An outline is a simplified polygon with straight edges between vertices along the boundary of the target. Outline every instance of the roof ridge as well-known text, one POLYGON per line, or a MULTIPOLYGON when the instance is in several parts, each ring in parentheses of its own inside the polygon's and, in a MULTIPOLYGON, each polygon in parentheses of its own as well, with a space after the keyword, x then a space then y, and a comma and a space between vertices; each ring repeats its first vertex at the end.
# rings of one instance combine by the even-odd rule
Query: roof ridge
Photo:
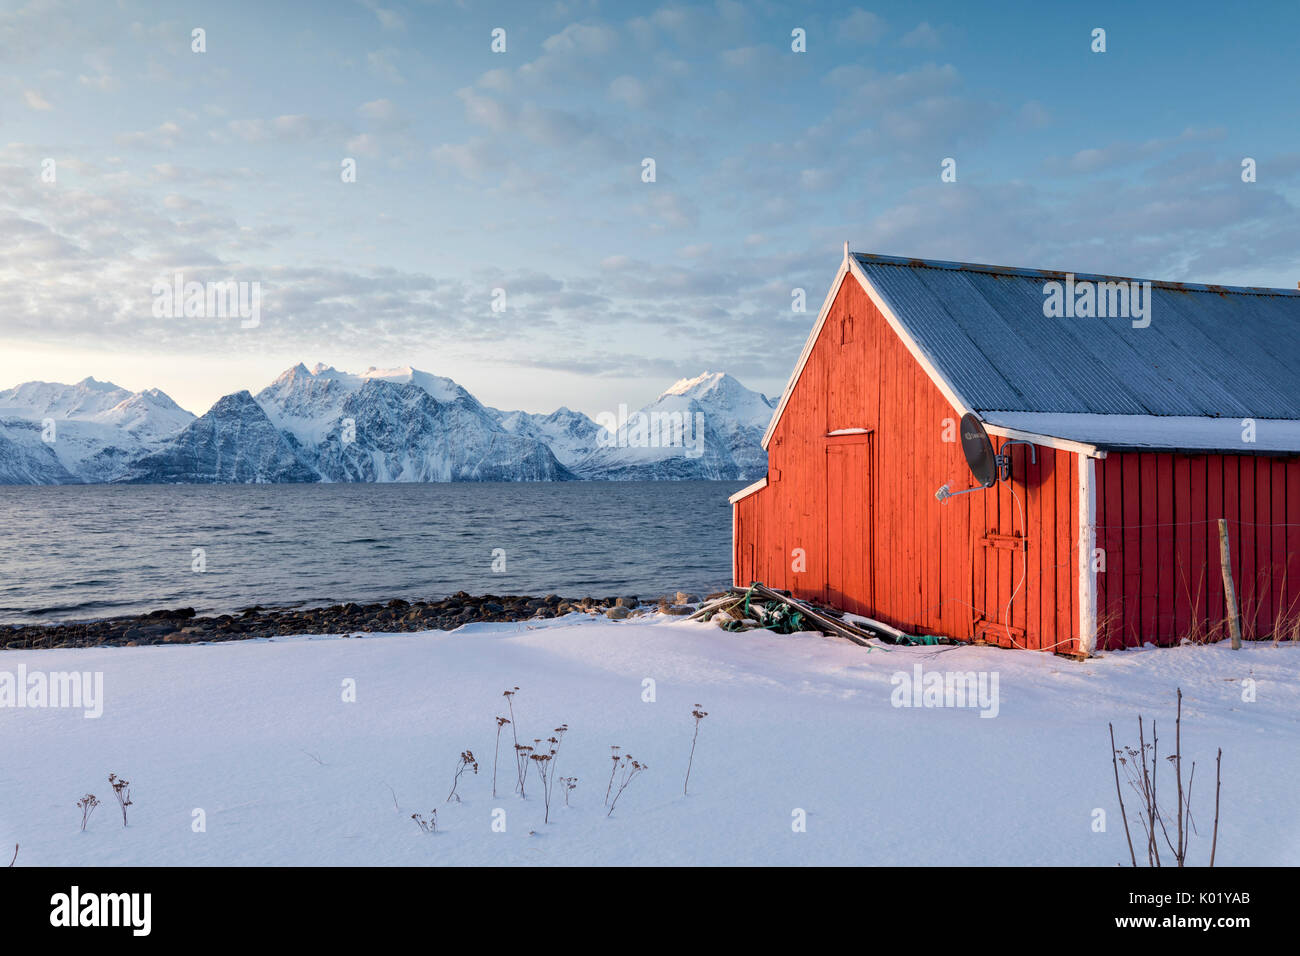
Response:
POLYGON ((1150 283, 1152 287, 1177 291, 1266 296, 1300 296, 1300 289, 1231 286, 1170 281, 1121 276, 1014 267, 975 263, 851 252, 851 256, 863 264, 939 269, 1024 277, 1060 281, 1072 275, 1076 281, 1103 282, 1131 282, 1150 283))

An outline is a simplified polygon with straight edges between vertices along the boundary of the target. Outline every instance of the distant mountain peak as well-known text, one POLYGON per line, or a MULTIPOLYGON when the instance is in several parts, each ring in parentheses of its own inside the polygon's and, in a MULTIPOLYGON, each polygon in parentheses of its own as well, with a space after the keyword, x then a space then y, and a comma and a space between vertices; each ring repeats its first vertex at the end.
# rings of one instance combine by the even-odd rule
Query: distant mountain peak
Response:
POLYGON ((222 397, 213 405, 208 414, 218 409, 246 407, 257 404, 249 390, 244 389, 222 397))
POLYGON ((76 384, 29 382, 0 392, 0 460, 0 482, 41 483, 128 481, 198 482, 532 480, 682 478, 747 479, 765 473, 767 458, 760 441, 775 403, 724 372, 710 370, 675 382, 636 416, 681 415, 690 426, 689 443, 643 443, 628 423, 613 435, 583 413, 562 405, 549 413, 505 412, 486 406, 456 381, 405 365, 353 373, 318 362, 311 369, 299 361, 254 395, 245 389, 221 397, 199 420, 156 388, 135 393, 89 376, 76 384), (39 428, 46 417, 59 419, 59 442, 42 443, 39 428))
POLYGON ((663 392, 660 397, 671 395, 684 395, 694 392, 698 393, 707 391, 715 387, 725 379, 735 380, 725 373, 721 372, 715 373, 706 370, 698 376, 680 379, 663 392))
POLYGON ((659 395, 660 399, 676 396, 699 399, 710 395, 749 396, 757 396, 766 404, 770 404, 765 396, 748 388, 733 376, 725 372, 706 371, 699 375, 689 378, 680 379, 659 395))

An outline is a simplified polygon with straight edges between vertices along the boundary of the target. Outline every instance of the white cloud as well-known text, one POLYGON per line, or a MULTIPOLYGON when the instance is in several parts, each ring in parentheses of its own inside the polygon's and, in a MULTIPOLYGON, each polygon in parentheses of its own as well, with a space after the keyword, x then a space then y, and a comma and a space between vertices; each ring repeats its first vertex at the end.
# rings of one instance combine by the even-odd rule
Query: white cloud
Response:
POLYGON ((395 49, 386 48, 370 51, 366 55, 367 63, 371 72, 378 76, 396 84, 400 84, 404 82, 396 64, 399 54, 395 49))
POLYGON ((610 53, 617 44, 617 33, 610 27, 598 24, 594 25, 574 23, 567 26, 559 33, 551 36, 544 40, 542 46, 547 53, 562 55, 599 56, 610 53))
POLYGON ((628 75, 622 75, 611 81, 608 90, 609 97, 614 100, 634 109, 640 109, 645 107, 649 99, 649 94, 645 84, 635 77, 628 75))
POLYGON ((381 27, 386 30, 403 31, 406 27, 405 19, 399 11, 380 7, 377 0, 361 0, 362 5, 374 13, 381 27))
POLYGON ((137 148, 163 148, 170 149, 177 145, 181 138, 182 131, 179 125, 174 122, 167 121, 150 130, 121 133, 115 137, 115 142, 119 145, 137 148))
POLYGON ((886 24, 877 14, 855 7, 847 16, 836 25, 835 31, 838 38, 855 42, 876 43, 886 32, 886 24))
POLYGON ((351 138, 346 141, 345 148, 349 153, 372 157, 379 155, 379 144, 376 138, 367 133, 363 133, 351 138))
POLYGON ((102 73, 92 76, 83 74, 78 76, 78 82, 83 86, 97 89, 106 92, 116 90, 118 86, 116 78, 107 73, 102 73))
POLYGON ((1051 124, 1051 114, 1042 103, 1036 100, 1032 100, 1025 103, 1021 108, 1019 115, 1020 120, 1024 125, 1034 128, 1044 128, 1051 124))
POLYGON ((775 48, 766 44, 756 45, 725 50, 721 53, 720 58, 723 65, 729 69, 742 70, 750 70, 772 62, 776 54, 775 48))
POLYGON ((926 49, 936 49, 941 46, 941 40, 938 31, 927 22, 923 22, 903 36, 899 42, 901 46, 909 48, 926 49))
MULTIPOLYGON (((340 126, 334 122, 302 114, 288 114, 269 119, 256 118, 230 120, 223 130, 237 139, 250 144, 271 143, 287 144, 309 142, 340 133, 340 126)), ((212 131, 212 137, 219 140, 224 138, 223 131, 212 131)))
POLYGON ((363 103, 358 109, 358 113, 377 128, 384 129, 392 129, 404 125, 404 120, 399 109, 390 99, 379 99, 363 103))
POLYGON ((503 68, 495 68, 482 74, 477 81, 480 86, 498 92, 510 92, 515 88, 511 71, 503 68))

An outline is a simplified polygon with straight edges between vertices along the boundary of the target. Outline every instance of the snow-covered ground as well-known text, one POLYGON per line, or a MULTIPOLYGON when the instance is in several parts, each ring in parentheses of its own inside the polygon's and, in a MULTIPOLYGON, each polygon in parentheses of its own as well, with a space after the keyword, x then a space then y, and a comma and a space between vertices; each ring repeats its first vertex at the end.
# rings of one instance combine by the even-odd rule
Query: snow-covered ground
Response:
POLYGON ((1300 864, 1300 824, 1293 810, 1300 782, 1300 647, 1248 645, 1236 653, 1223 646, 1127 651, 1080 664, 1042 654, 972 647, 871 650, 815 635, 738 634, 657 616, 619 622, 572 616, 538 624, 472 625, 452 633, 0 653, 0 671, 101 671, 104 679, 104 715, 93 720, 72 709, 0 709, 0 847, 21 843, 18 865, 215 864, 1116 864, 1127 858, 1108 750, 1107 721, 1115 722, 1117 741, 1136 741, 1136 714, 1159 719, 1163 753, 1172 749, 1174 687, 1184 689, 1184 760, 1196 759, 1194 863, 1205 863, 1213 814, 1213 752, 1222 745, 1224 770, 1219 864, 1300 864), (557 774, 580 778, 567 810, 559 793, 547 826, 535 775, 525 801, 513 794, 508 734, 503 735, 497 799, 491 796, 495 716, 506 713, 502 690, 516 686, 520 737, 530 741, 567 722, 557 774), (998 714, 989 720, 972 708, 895 707, 893 674, 925 671, 997 674, 998 714), (649 767, 623 794, 612 817, 603 809, 611 745, 618 745, 649 767), (468 747, 480 759, 480 772, 461 778, 462 803, 445 803, 458 755, 468 747), (111 770, 133 782, 129 826, 124 830, 106 778, 111 770), (696 703, 706 711, 687 797, 682 794, 696 703), (103 801, 83 834, 76 800, 89 791, 103 801), (410 817, 437 808, 438 832, 424 835, 410 817), (1094 807, 1109 812, 1107 833, 1093 832, 1094 807), (504 809, 505 832, 493 831, 495 809, 504 809), (355 702, 343 701, 346 681, 355 681, 355 702), (806 812, 806 833, 794 830, 798 810, 806 812), (202 810, 207 830, 195 833, 195 810, 202 810), (1242 699, 1252 679, 1256 700, 1242 699))

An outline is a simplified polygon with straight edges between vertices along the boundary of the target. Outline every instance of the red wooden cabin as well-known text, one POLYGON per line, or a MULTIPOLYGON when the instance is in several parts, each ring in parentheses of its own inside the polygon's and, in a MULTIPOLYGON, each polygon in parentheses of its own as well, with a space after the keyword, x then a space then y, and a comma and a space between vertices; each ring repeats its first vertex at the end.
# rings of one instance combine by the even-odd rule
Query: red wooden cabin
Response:
POLYGON ((1158 282, 1132 287, 1125 315, 1116 285, 1137 280, 853 254, 846 255, 763 440, 769 455, 768 476, 733 496, 733 578, 738 585, 759 581, 918 633, 1069 653, 1223 636, 1225 605, 1217 518, 1226 518, 1243 632, 1248 639, 1290 635, 1300 615, 1300 292, 1158 282), (1011 478, 984 489, 973 480, 956 426, 966 412, 978 416, 996 447, 1010 439, 1011 478), (1043 305, 1058 289, 1077 297, 1091 283, 1109 315, 1061 316, 1043 305), (954 495, 939 501, 935 492, 946 483, 954 495))

